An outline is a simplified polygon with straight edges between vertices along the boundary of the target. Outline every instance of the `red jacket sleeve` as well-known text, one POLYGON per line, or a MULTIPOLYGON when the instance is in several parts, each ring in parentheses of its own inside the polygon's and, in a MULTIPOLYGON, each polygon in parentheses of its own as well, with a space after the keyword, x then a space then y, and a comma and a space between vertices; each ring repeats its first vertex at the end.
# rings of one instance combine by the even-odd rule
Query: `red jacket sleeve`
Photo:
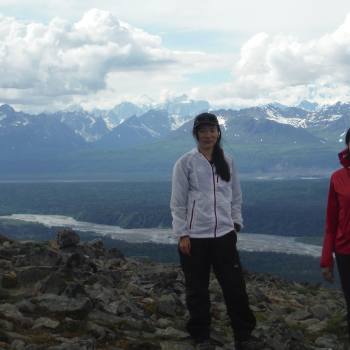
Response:
POLYGON ((338 221, 338 202, 337 195, 334 188, 333 178, 332 176, 330 183, 326 216, 325 232, 323 246, 321 260, 321 267, 333 267, 333 256, 335 239, 337 231, 338 221))

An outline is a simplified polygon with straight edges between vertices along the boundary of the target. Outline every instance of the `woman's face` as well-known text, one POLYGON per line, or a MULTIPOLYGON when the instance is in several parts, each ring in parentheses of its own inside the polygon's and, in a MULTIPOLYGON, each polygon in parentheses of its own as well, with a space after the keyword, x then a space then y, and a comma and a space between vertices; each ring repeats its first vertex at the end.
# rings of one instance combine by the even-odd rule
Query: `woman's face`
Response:
POLYGON ((212 149, 216 143, 218 139, 219 135, 219 132, 217 126, 209 125, 204 125, 199 127, 197 134, 198 142, 200 148, 203 149, 212 149))

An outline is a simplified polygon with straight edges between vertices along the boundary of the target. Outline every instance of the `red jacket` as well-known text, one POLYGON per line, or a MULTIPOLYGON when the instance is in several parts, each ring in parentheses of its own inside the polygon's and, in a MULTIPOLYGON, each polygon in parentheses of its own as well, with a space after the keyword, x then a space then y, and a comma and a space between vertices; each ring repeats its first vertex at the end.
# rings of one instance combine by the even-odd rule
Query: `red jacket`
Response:
POLYGON ((340 169, 334 172, 331 177, 328 198, 325 233, 321 261, 321 267, 331 267, 333 264, 333 252, 341 254, 350 254, 350 154, 348 149, 345 149, 338 155, 343 168, 340 169))

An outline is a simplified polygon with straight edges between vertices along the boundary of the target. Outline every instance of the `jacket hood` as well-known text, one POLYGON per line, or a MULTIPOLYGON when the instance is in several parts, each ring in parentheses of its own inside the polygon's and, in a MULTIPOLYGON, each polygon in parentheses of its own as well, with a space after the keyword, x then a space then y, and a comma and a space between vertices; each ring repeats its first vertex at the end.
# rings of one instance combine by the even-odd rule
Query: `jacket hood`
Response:
POLYGON ((350 153, 348 148, 346 148, 338 154, 339 160, 342 166, 346 168, 350 167, 350 153))

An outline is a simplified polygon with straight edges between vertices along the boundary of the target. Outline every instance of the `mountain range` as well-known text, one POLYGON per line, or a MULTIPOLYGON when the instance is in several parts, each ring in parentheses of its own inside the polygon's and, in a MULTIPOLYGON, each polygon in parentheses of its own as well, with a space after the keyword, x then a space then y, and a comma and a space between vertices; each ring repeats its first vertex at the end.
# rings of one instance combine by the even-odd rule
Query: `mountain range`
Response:
POLYGON ((109 110, 95 109, 91 111, 86 111, 77 106, 53 113, 43 113, 35 115, 18 111, 8 105, 0 105, 0 156, 1 166, 0 179, 104 179, 108 180, 143 179, 169 179, 174 161, 183 153, 195 146, 191 133, 194 115, 206 111, 211 111, 218 116, 223 134, 223 144, 226 151, 234 156, 241 173, 250 177, 261 177, 328 176, 330 171, 337 167, 336 153, 344 147, 344 134, 350 126, 350 103, 339 102, 335 104, 322 106, 306 101, 292 107, 276 103, 236 110, 230 109, 215 109, 206 101, 192 100, 183 95, 158 105, 139 106, 129 102, 124 102, 109 110))

